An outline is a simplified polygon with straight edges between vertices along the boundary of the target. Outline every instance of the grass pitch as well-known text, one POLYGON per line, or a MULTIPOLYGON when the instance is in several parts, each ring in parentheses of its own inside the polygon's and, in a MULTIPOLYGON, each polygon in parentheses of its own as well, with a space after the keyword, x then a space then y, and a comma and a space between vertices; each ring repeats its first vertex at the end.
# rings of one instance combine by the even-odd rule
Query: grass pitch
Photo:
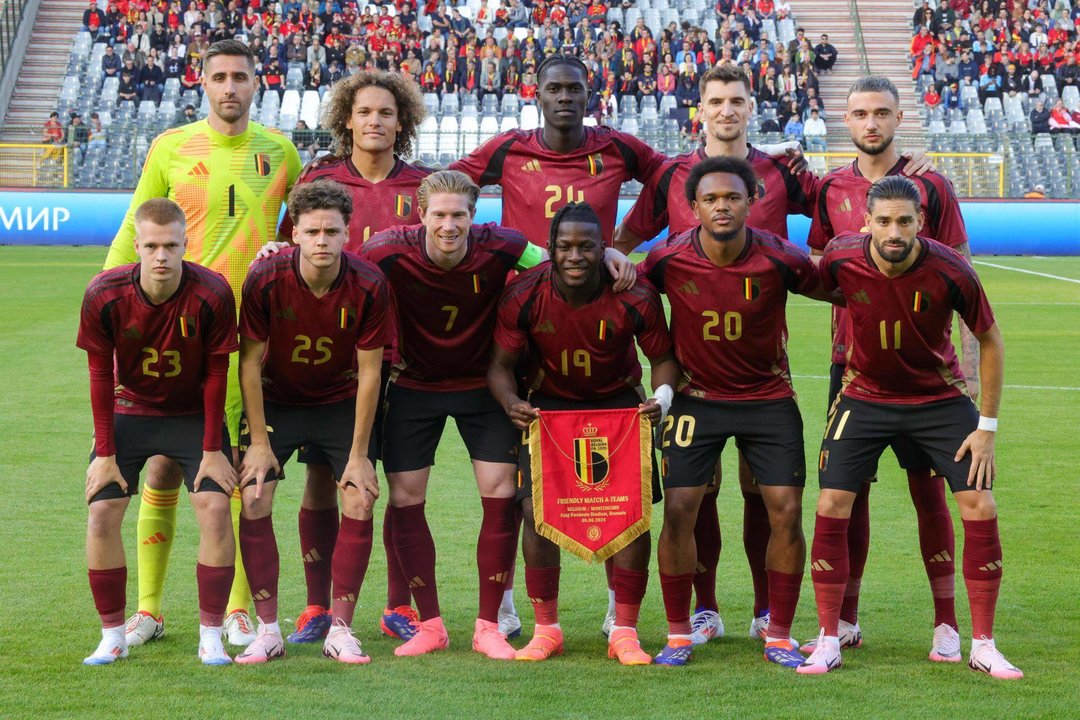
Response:
MULTIPOLYGON (((73 344, 83 288, 104 260, 105 248, 0 248, 0 439, 0 536, 7 560, 0 567, 0 716, 6 718, 98 717, 165 718, 282 717, 439 718, 652 717, 960 717, 998 718, 1077 717, 1080 628, 1077 614, 1080 509, 1077 487, 1075 427, 1080 426, 1080 258, 981 258, 978 265, 1007 342, 1006 384, 1001 417, 998 498, 1005 555, 1005 575, 996 632, 1001 648, 1028 676, 1017 683, 998 682, 960 666, 927 662, 932 618, 928 586, 919 557, 915 523, 902 472, 886 457, 872 498, 872 548, 863 586, 861 615, 865 647, 845 654, 845 668, 824 678, 802 677, 762 661, 759 643, 746 637, 752 594, 741 542, 741 503, 734 474, 734 449, 727 452, 720 510, 725 542, 718 591, 728 636, 696 651, 693 663, 684 669, 622 668, 608 658, 599 629, 606 603, 603 570, 565 555, 560 607, 568 654, 539 665, 488 661, 469 650, 475 604, 474 544, 479 525, 479 502, 462 445, 449 425, 433 476, 428 511, 439 550, 440 591, 452 649, 432 657, 398 659, 375 626, 385 598, 385 559, 378 541, 356 615, 357 632, 374 661, 366 667, 342 667, 322 657, 320 645, 290 646, 288 659, 262 667, 203 668, 196 659, 197 617, 194 574, 196 530, 192 511, 183 504, 166 592, 167 635, 111 668, 80 666, 100 636, 85 573, 83 481, 92 430, 85 357, 73 344)), ((790 354, 806 425, 808 466, 813 468, 825 410, 828 308, 798 297, 789 303, 790 354)), ((301 484, 295 467, 278 494, 276 518, 282 559, 282 619, 295 617, 305 602, 295 526, 301 484)), ((655 653, 664 639, 663 609, 654 564, 640 625, 643 645, 655 653)), ((809 573, 793 631, 800 640, 817 634, 809 573)), ((137 500, 128 511, 129 612, 135 609, 134 527, 137 500)), ((804 530, 810 538, 817 483, 811 477, 804 501, 804 530)), ((962 637, 970 632, 963 579, 957 578, 957 598, 962 637)), ((518 605, 527 630, 532 621, 519 564, 518 605)))

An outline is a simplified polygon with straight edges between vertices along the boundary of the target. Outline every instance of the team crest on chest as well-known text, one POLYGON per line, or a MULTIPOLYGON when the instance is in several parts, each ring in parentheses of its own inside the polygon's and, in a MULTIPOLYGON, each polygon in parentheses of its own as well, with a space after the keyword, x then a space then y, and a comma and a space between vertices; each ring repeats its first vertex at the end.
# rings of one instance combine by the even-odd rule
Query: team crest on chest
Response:
POLYGON ((742 283, 743 297, 749 302, 756 300, 760 294, 760 279, 748 277, 743 279, 742 283))
POLYGON ((757 195, 756 199, 759 201, 764 199, 766 196, 766 184, 764 180, 758 177, 757 182, 757 195))
POLYGON ((481 294, 488 288, 488 282, 486 273, 472 274, 472 287, 474 294, 481 294))
POLYGON ((912 301, 911 305, 913 313, 922 313, 930 308, 930 295, 923 290, 915 290, 912 295, 912 301))
POLYGON ((605 318, 598 321, 597 326, 597 339, 601 341, 607 340, 613 335, 616 330, 614 323, 610 320, 605 318))
POLYGON ((584 489, 592 491, 602 490, 610 482, 609 473, 610 466, 609 459, 609 447, 608 438, 598 436, 598 428, 590 424, 581 429, 581 436, 574 438, 574 456, 575 476, 580 486, 584 489))
POLYGON ((357 317, 357 311, 355 307, 349 306, 344 306, 339 309, 338 318, 340 329, 347 329, 351 327, 355 324, 357 317))
POLYGON ((400 218, 407 218, 411 213, 413 200, 411 196, 407 194, 399 194, 395 196, 394 205, 394 211, 396 216, 400 218))
POLYGON ((254 155, 255 169, 260 176, 268 176, 271 171, 270 156, 265 153, 258 153, 254 155))
POLYGON ((589 155, 587 159, 588 171, 591 176, 598 176, 603 172, 604 166, 602 156, 600 153, 594 153, 589 155))
POLYGON ((182 338, 187 339, 192 337, 196 334, 197 330, 196 318, 191 315, 185 315, 181 314, 178 320, 179 330, 182 338))

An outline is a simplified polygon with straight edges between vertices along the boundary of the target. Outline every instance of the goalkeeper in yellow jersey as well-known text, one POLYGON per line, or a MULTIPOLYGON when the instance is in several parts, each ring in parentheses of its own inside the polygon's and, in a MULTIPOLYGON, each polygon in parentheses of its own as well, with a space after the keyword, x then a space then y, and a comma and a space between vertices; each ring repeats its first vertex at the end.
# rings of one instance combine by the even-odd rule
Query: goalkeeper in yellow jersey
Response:
MULTIPOLYGON (((243 42, 225 39, 212 45, 204 59, 203 87, 211 106, 207 119, 162 133, 153 142, 124 222, 114 239, 105 264, 106 269, 137 260, 134 244, 134 210, 151 197, 169 197, 183 209, 187 220, 187 253, 186 258, 225 275, 235 294, 237 307, 249 264, 261 246, 275 237, 280 210, 302 167, 298 152, 288 137, 249 120, 249 111, 257 88, 254 55, 243 42)), ((175 530, 176 508, 182 476, 179 466, 161 455, 150 460, 138 520, 138 567, 139 611, 128 620, 125 632, 129 648, 163 636, 162 591, 175 530)), ((254 640, 254 628, 247 611, 252 596, 237 553, 236 572, 224 628, 230 644, 245 645, 254 640)), ((226 408, 227 429, 235 453, 242 404, 237 373, 238 362, 234 354, 230 362, 226 408)), ((234 531, 238 524, 239 494, 233 498, 234 531)))

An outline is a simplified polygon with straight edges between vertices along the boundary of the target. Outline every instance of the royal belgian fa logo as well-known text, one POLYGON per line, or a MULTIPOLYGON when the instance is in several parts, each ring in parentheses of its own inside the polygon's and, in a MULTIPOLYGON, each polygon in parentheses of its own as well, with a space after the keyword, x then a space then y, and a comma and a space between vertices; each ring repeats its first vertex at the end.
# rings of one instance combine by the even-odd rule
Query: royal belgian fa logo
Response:
POLYGON ((472 274, 472 287, 474 294, 481 294, 488 288, 488 282, 486 273, 472 274))
POLYGON ((396 216, 403 219, 407 217, 411 214, 413 200, 411 196, 406 194, 399 194, 395 196, 394 207, 394 211, 396 216))
POLYGON ((757 191, 756 200, 759 201, 763 200, 766 196, 766 185, 763 179, 759 178, 757 180, 757 191))
POLYGON ((262 153, 256 153, 254 159, 256 172, 261 176, 268 176, 271 171, 270 159, 268 154, 262 153))
POLYGON ((604 167, 602 156, 600 153, 594 153, 589 155, 587 159, 588 171, 591 176, 597 176, 603 173, 604 167))
POLYGON ((353 326, 356 322, 357 312, 355 307, 349 306, 339 308, 338 320, 339 318, 339 327, 344 330, 353 326))
POLYGON ((196 323, 196 317, 189 315, 181 315, 178 320, 179 330, 182 338, 188 339, 194 336, 197 332, 196 323))
POLYGON ((575 475, 580 486, 584 489, 591 491, 598 491, 602 489, 610 482, 609 473, 610 466, 609 459, 609 445, 607 437, 598 436, 599 429, 591 423, 581 429, 581 436, 574 439, 574 459, 575 475))
POLYGON ((748 277, 743 279, 743 296, 746 301, 751 302, 757 299, 760 294, 760 282, 758 278, 752 278, 748 277))
POLYGON ((930 299, 928 294, 922 290, 915 290, 912 295, 912 311, 915 313, 922 313, 930 308, 930 299))

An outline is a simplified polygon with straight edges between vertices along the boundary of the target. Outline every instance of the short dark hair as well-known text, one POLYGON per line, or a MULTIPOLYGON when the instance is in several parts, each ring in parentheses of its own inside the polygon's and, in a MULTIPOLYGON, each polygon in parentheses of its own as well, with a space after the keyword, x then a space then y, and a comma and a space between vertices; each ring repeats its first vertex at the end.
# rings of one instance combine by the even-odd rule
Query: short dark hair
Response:
POLYGON ((888 175, 873 183, 867 193, 867 208, 869 212, 875 202, 881 200, 906 200, 912 202, 917 209, 921 207, 922 199, 917 186, 914 181, 902 175, 888 175))
POLYGON ((748 199, 754 199, 757 195, 757 177, 751 165, 746 160, 728 156, 718 156, 705 159, 692 168, 685 183, 685 193, 688 204, 692 206, 696 199, 696 193, 703 176, 719 173, 738 175, 746 185, 748 199))
POLYGON ((593 207, 588 202, 572 203, 562 206, 555 214, 551 222, 548 247, 549 257, 553 258, 555 253, 556 240, 560 226, 564 222, 579 222, 597 225, 599 235, 603 235, 602 222, 593 207))
POLYGON ((317 210, 338 210, 347 225, 351 217, 353 210, 353 203, 350 195, 343 185, 331 180, 319 180, 314 182, 299 184, 291 191, 288 200, 288 212, 290 218, 296 226, 301 216, 309 212, 317 210))
POLYGON ((543 74, 552 68, 558 66, 570 66, 580 70, 586 79, 588 78, 588 69, 583 61, 574 56, 556 54, 552 54, 542 61, 536 71, 537 84, 541 86, 543 74))
POLYGON ((235 56, 247 58, 250 67, 254 70, 256 63, 255 55, 248 45, 241 41, 233 39, 227 39, 214 42, 207 51, 203 60, 203 65, 206 66, 213 57, 220 56, 235 56))
POLYGON ((753 93, 750 79, 741 67, 731 62, 722 62, 712 67, 703 74, 699 82, 699 94, 703 95, 708 84, 712 82, 735 83, 743 83, 748 95, 753 93))
POLYGON ((850 87, 848 93, 848 99, 852 94, 872 92, 887 93, 892 95, 897 103, 900 101, 899 92, 896 86, 889 78, 882 76, 865 76, 855 81, 850 87))

